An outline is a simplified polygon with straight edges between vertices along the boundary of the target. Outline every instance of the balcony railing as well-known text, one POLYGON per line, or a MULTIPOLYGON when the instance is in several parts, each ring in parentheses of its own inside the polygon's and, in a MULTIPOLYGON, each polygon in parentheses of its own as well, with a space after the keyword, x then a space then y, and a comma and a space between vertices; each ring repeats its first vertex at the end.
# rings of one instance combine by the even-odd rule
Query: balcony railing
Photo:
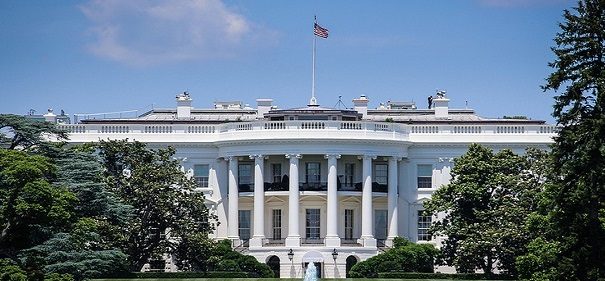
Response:
MULTIPOLYGON (((327 182, 319 182, 317 183, 299 183, 299 191, 327 191, 327 182)), ((289 191, 289 183, 283 182, 273 182, 275 183, 264 182, 264 191, 289 191)), ((364 189, 361 182, 358 182, 351 186, 345 186, 339 183, 337 185, 337 191, 353 191, 360 192, 364 189)), ((375 182, 372 182, 372 192, 387 193, 388 191, 388 185, 375 182)), ((238 187, 239 192, 254 192, 254 184, 239 184, 238 187)))
POLYGON ((302 238, 301 240, 301 244, 306 245, 324 245, 325 241, 325 239, 323 238, 302 238))
POLYGON ((455 125, 451 124, 435 125, 411 125, 399 123, 369 122, 363 121, 258 121, 215 124, 199 124, 195 125, 183 124, 168 124, 164 125, 138 124, 134 123, 125 125, 111 124, 71 124, 59 125, 58 127, 72 134, 116 134, 135 133, 172 134, 176 133, 197 134, 217 134, 229 132, 254 131, 320 130, 347 131, 391 132, 405 134, 557 134, 558 128, 553 125, 537 125, 533 124, 505 125, 490 124, 482 125, 455 125))

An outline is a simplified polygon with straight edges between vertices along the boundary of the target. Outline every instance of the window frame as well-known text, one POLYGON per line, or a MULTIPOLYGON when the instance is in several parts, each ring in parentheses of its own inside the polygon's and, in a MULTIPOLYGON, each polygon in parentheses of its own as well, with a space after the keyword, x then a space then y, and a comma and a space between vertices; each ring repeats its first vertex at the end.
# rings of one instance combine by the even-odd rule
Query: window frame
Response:
POLYGON ((194 164, 193 166, 193 170, 194 172, 193 177, 196 183, 197 187, 204 188, 208 187, 210 185, 209 184, 210 164, 194 164), (195 168, 201 166, 206 166, 206 169, 207 173, 204 177, 204 175, 199 175, 195 172, 199 170, 195 168))
POLYGON ((420 189, 428 189, 432 188, 433 182, 432 180, 433 166, 432 164, 417 164, 416 170, 417 178, 417 188, 420 189), (421 175, 421 167, 430 167, 430 175, 421 175))
POLYGON ((425 210, 418 210, 417 215, 417 241, 432 241, 432 236, 429 232, 430 227, 432 223, 432 216, 431 214, 427 214, 425 210))

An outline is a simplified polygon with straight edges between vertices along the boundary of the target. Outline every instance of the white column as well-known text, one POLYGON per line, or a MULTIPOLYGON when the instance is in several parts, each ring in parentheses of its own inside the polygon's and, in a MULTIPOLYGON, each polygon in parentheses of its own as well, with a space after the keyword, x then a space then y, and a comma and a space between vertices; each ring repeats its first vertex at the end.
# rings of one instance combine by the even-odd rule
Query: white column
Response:
POLYGON ((398 236, 398 173, 398 160, 401 158, 394 157, 390 157, 388 161, 388 227, 388 236, 385 242, 386 246, 393 246, 393 239, 398 236))
POLYGON ((360 240, 364 247, 376 247, 376 240, 374 239, 372 225, 373 227, 373 217, 372 194, 372 159, 376 159, 376 156, 371 156, 365 155, 361 158, 363 159, 362 170, 363 168, 362 178, 363 182, 362 199, 362 230, 360 240))
POLYGON ((299 159, 303 157, 299 154, 287 154, 286 157, 290 160, 289 173, 289 208, 288 231, 288 235, 285 241, 285 247, 300 247, 299 220, 299 174, 298 169, 299 159))
POLYGON ((337 232, 338 224, 338 205, 337 182, 337 161, 340 157, 340 155, 334 154, 326 155, 325 154, 325 158, 328 159, 328 166, 327 209, 327 222, 325 242, 325 247, 340 247, 340 239, 337 232))
POLYGON ((264 162, 264 155, 249 155, 250 159, 255 159, 254 174, 254 223, 253 236, 250 242, 250 247, 262 247, 262 242, 265 237, 264 230, 264 162))
POLYGON ((238 211, 239 210, 238 203, 239 198, 238 189, 237 176, 238 178, 238 161, 237 157, 232 156, 225 158, 229 161, 228 170, 229 178, 228 182, 229 187, 228 196, 228 238, 231 240, 239 240, 239 236, 238 211))

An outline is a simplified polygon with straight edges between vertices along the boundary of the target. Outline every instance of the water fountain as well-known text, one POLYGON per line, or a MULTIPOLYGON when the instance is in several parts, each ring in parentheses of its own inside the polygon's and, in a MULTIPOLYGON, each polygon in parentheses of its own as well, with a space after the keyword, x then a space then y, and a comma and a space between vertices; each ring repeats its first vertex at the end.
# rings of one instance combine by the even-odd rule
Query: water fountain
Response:
POLYGON ((310 261, 305 272, 304 279, 304 281, 317 281, 317 269, 314 263, 310 261))

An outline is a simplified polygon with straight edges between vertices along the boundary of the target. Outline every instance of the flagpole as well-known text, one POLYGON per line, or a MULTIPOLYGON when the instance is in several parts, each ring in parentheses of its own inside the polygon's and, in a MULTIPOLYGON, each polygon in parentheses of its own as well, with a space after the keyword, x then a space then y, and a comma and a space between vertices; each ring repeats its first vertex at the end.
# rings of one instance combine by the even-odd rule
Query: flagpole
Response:
MULTIPOLYGON (((312 97, 309 105, 315 105, 317 104, 315 96, 315 69, 316 49, 316 37, 314 33, 313 34, 313 41, 312 60, 312 97)), ((314 22, 315 25, 317 23, 316 19, 316 15, 315 17, 314 22)))

